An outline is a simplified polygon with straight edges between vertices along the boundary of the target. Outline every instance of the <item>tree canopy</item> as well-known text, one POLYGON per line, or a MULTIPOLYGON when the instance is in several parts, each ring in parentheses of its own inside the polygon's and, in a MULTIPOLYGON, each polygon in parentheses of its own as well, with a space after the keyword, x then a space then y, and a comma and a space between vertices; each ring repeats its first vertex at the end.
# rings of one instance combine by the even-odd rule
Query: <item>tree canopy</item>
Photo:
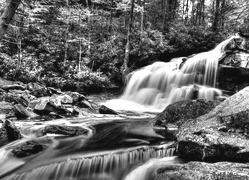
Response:
MULTIPOLYGON (((1 76, 9 78, 16 78, 23 81, 38 81, 63 88, 85 88, 97 85, 96 89, 108 86, 112 82, 121 82, 124 64, 127 72, 151 63, 158 60, 167 62, 174 57, 186 56, 211 49, 225 38, 237 32, 247 35, 249 15, 249 2, 245 0, 133 0, 56 0, 35 1, 24 0, 14 12, 7 31, 1 40, 0 55, 1 76)), ((2 17, 5 15, 9 0, 1 0, 0 11, 2 17)))

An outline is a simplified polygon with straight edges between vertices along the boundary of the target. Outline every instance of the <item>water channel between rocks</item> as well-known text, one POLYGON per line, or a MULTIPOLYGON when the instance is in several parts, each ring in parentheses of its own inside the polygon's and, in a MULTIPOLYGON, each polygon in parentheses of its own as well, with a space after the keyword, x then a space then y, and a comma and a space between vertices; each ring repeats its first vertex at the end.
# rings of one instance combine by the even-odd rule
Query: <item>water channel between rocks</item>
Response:
POLYGON ((148 177, 152 176, 155 169, 161 164, 178 162, 178 159, 173 157, 175 150, 173 147, 173 142, 166 141, 162 136, 154 132, 150 124, 152 118, 119 118, 111 117, 103 118, 58 120, 45 122, 20 122, 17 124, 25 135, 25 138, 7 145, 0 150, 0 155, 2 160, 0 164, 0 175, 2 179, 7 179, 11 180, 18 179, 61 179, 111 179, 115 180, 122 179, 132 179, 133 176, 138 176, 140 169, 144 171, 144 168, 136 168, 134 175, 128 173, 133 169, 151 159, 158 159, 159 164, 153 166, 145 164, 147 171, 146 173, 148 177), (40 135, 46 124, 53 124, 85 127, 89 132, 87 136, 68 137, 58 136, 51 134, 44 136, 40 135), (47 141, 49 145, 48 149, 38 154, 23 158, 18 158, 13 156, 11 150, 25 141, 30 140, 39 140, 44 142, 47 141), (126 177, 127 173, 130 175, 126 177))

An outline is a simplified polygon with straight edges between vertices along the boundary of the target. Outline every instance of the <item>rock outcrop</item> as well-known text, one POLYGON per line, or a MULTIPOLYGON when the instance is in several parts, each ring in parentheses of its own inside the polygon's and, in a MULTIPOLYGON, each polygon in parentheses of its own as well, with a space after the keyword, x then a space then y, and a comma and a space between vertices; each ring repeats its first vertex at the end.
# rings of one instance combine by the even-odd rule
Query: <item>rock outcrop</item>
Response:
POLYGON ((249 85, 249 79, 248 81, 249 71, 249 48, 248 43, 249 45, 249 39, 244 36, 240 34, 240 36, 238 36, 233 39, 228 43, 224 49, 224 53, 220 60, 219 61, 219 67, 218 86, 219 88, 227 91, 228 94, 233 94, 240 90, 249 85))
POLYGON ((12 121, 8 120, 6 120, 2 123, 2 127, 0 129, 0 147, 8 143, 22 138, 22 136, 20 132, 12 121))
POLYGON ((26 143, 19 145, 21 146, 15 147, 12 151, 12 152, 15 156, 20 158, 32 155, 42 151, 45 149, 45 146, 40 144, 40 143, 37 142, 32 140, 33 141, 27 141, 26 143))
POLYGON ((186 164, 176 165, 169 165, 164 167, 157 170, 157 174, 154 180, 236 180, 244 180, 249 179, 249 165, 247 164, 233 163, 225 162, 221 162, 213 164, 201 162, 190 162, 186 164))
POLYGON ((249 162, 249 92, 249 87, 246 87, 220 104, 210 112, 206 114, 195 119, 191 119, 184 122, 180 127, 179 131, 177 135, 178 145, 178 152, 180 156, 191 160, 208 161, 226 161, 249 162))
POLYGON ((22 106, 21 104, 16 104, 15 106, 14 104, 15 115, 18 119, 21 118, 19 119, 31 118, 35 118, 40 116, 38 115, 22 106))
POLYGON ((99 107, 99 113, 102 114, 111 114, 115 115, 119 114, 115 111, 109 108, 104 105, 101 105, 100 109, 99 107))
POLYGON ((187 120, 192 119, 194 119, 209 112, 221 102, 221 101, 218 100, 214 101, 210 101, 202 99, 198 99, 196 100, 187 100, 174 103, 166 107, 165 110, 157 115, 153 122, 154 125, 160 126, 164 126, 169 123, 174 123, 179 126, 187 120))
POLYGON ((72 136, 87 135, 89 132, 88 130, 78 126, 70 126, 54 125, 49 125, 45 127, 44 132, 45 134, 49 133, 54 134, 59 134, 63 135, 72 136))

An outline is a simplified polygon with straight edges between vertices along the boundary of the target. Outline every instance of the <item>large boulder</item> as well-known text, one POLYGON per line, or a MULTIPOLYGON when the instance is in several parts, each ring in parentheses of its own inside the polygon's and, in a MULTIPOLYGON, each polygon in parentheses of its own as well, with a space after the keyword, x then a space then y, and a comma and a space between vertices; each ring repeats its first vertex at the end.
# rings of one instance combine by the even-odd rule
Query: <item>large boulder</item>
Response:
POLYGON ((89 101, 85 99, 86 100, 79 101, 81 102, 76 103, 77 106, 81 108, 88 108, 93 110, 94 109, 92 105, 89 101))
POLYGON ((61 98, 60 98, 56 95, 51 95, 53 96, 49 97, 49 102, 53 104, 54 106, 58 107, 62 105, 61 98))
POLYGON ((22 138, 22 136, 19 130, 12 121, 9 120, 5 120, 4 124, 3 122, 3 127, 6 131, 8 136, 8 141, 11 142, 22 138))
POLYGON ((73 98, 70 96, 66 94, 62 95, 59 96, 59 97, 61 101, 61 103, 66 104, 72 104, 73 102, 73 98))
POLYGON ((72 102, 74 106, 75 105, 81 108, 86 108, 94 110, 92 109, 94 109, 92 103, 83 95, 77 92, 66 92, 66 95, 70 96, 72 98, 72 102))
POLYGON ((194 119, 209 112, 221 102, 221 101, 218 100, 214 101, 210 101, 203 99, 198 99, 196 100, 186 100, 174 103, 166 107, 165 110, 157 115, 153 122, 154 125, 159 126, 164 126, 169 123, 175 123, 176 125, 180 125, 189 119, 194 119))
POLYGON ((70 98, 71 96, 73 100, 73 104, 75 104, 82 101, 82 100, 86 100, 86 97, 83 95, 77 92, 69 92, 71 91, 65 93, 70 96, 70 98))
POLYGON ((178 146, 178 150, 179 156, 193 160, 214 161, 226 161, 249 162, 249 141, 248 137, 249 131, 249 87, 247 87, 242 90, 224 101, 210 112, 209 113, 199 117, 196 119, 191 119, 184 122, 181 126, 177 134, 178 146))
POLYGON ((157 174, 154 180, 236 180, 244 180, 249 179, 249 165, 247 164, 233 163, 225 162, 221 162, 213 164, 201 162, 190 162, 186 164, 169 165, 164 167, 157 170, 157 174))
POLYGON ((51 96, 53 92, 49 89, 43 85, 38 83, 31 83, 27 84, 27 90, 29 90, 32 95, 38 98, 38 97, 51 96))
POLYGON ((8 137, 7 132, 5 128, 0 128, 0 147, 8 143, 9 141, 8 142, 8 137))
POLYGON ((20 132, 12 121, 8 120, 6 120, 2 123, 2 127, 0 129, 0 146, 2 146, 8 143, 22 138, 22 136, 20 132))
POLYGON ((56 110, 56 106, 50 102, 49 103, 49 98, 45 97, 41 98, 40 98, 38 102, 35 106, 34 108, 34 112, 40 115, 47 115, 51 112, 55 112, 56 110))
POLYGON ((69 136, 73 136, 86 135, 89 133, 89 130, 86 129, 78 126, 70 126, 54 125, 49 125, 45 127, 44 132, 45 134, 49 133, 54 134, 60 134, 69 136))
POLYGON ((99 113, 102 114, 110 114, 117 115, 119 114, 115 111, 111 109, 104 105, 101 105, 100 109, 99 107, 99 113))
POLYGON ((41 150, 42 152, 45 148, 45 146, 33 140, 29 141, 28 141, 16 147, 12 150, 12 152, 15 156, 20 158, 29 156, 40 152, 41 150))
POLYGON ((21 104, 26 107, 27 107, 29 102, 28 98, 25 94, 25 92, 16 93, 15 91, 11 91, 13 92, 6 93, 2 93, 2 95, 0 97, 0 101, 3 101, 16 104, 21 104))
POLYGON ((19 119, 32 118, 36 118, 40 116, 38 115, 26 108, 20 104, 15 104, 17 105, 14 105, 15 112, 15 116, 19 119))

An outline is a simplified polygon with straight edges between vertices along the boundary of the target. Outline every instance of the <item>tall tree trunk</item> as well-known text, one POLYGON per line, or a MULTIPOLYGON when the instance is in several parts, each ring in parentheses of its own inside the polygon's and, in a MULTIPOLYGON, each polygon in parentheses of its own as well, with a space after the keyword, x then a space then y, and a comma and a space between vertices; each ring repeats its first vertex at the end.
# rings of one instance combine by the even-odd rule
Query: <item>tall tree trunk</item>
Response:
MULTIPOLYGON (((78 65, 77 69, 78 67, 77 71, 79 77, 81 70, 81 66, 82 56, 81 58, 82 54, 82 39, 80 36, 79 41, 79 54, 78 65)), ((81 24, 81 12, 79 12, 79 19, 78 23, 81 24)))
POLYGON ((144 17, 145 5, 145 1, 147 0, 143 0, 142 7, 141 16, 141 20, 140 24, 141 24, 140 28, 141 32, 141 37, 143 35, 144 29, 144 17))
POLYGON ((222 31, 224 29, 225 21, 225 11, 224 13, 225 9, 225 0, 222 0, 221 5, 221 16, 220 14, 221 27, 222 31))
POLYGON ((214 13, 215 15, 215 0, 212 0, 212 5, 211 14, 211 18, 212 26, 214 21, 214 15, 215 17, 214 13))
POLYGON ((177 0, 167 0, 166 3, 167 1, 166 6, 166 15, 167 19, 166 17, 165 30, 168 31, 169 31, 170 26, 169 28, 171 22, 174 20, 175 16, 178 3, 177 0))
POLYGON ((213 31, 216 32, 219 30, 219 24, 220 10, 220 0, 216 0, 215 9, 214 19, 213 24, 213 31))
POLYGON ((162 31, 164 31, 165 27, 166 15, 164 14, 166 14, 165 10, 166 12, 165 8, 166 4, 165 0, 162 0, 161 4, 162 2, 162 17, 163 15, 162 20, 162 31))
POLYGON ((203 6, 202 1, 202 0, 199 2, 199 9, 198 20, 198 24, 201 25, 202 23, 202 13, 203 15, 202 9, 203 11, 202 4, 203 6))
POLYGON ((111 0, 111 10, 110 14, 111 12, 110 16, 109 27, 109 33, 111 33, 112 29, 113 13, 114 0, 111 0))
POLYGON ((21 0, 7 0, 7 4, 5 9, 0 18, 0 40, 2 39, 8 28, 8 26, 10 23, 18 7, 21 2, 21 0))
POLYGON ((189 24, 188 23, 188 19, 189 7, 189 0, 187 0, 186 5, 186 9, 185 13, 186 13, 185 21, 185 25, 189 24))
POLYGON ((196 12, 195 0, 191 0, 192 7, 191 16, 191 20, 190 18, 191 23, 195 24, 195 18, 196 20, 195 16, 196 12))
POLYGON ((206 24, 205 23, 205 0, 202 0, 202 25, 206 24))
POLYGON ((22 58, 22 47, 21 34, 20 29, 19 27, 18 32, 16 36, 17 43, 18 53, 18 60, 16 69, 14 75, 14 79, 19 73, 21 68, 22 58))
POLYGON ((79 54, 78 67, 78 71, 77 69, 78 75, 79 75, 81 71, 81 67, 82 57, 81 58, 82 54, 82 39, 78 40, 80 41, 79 44, 79 54))
POLYGON ((184 19, 186 14, 185 13, 185 0, 183 0, 182 5, 182 23, 184 23, 184 19))
POLYGON ((200 3, 198 2, 196 6, 196 11, 195 20, 195 24, 199 24, 199 20, 200 14, 201 13, 200 10, 200 3))
POLYGON ((179 4, 178 5, 178 0, 174 0, 173 4, 174 2, 173 10, 172 19, 175 20, 176 18, 178 6, 179 4))
POLYGON ((129 20, 128 28, 127 33, 127 40, 125 48, 125 54, 123 66, 123 73, 122 71, 123 77, 123 82, 125 82, 125 78, 129 71, 128 62, 129 64, 130 48, 130 38, 132 29, 133 21, 133 17, 135 2, 135 0, 131 0, 131 6, 129 20))
MULTIPOLYGON (((68 41, 69 35, 70 23, 71 11, 69 16, 68 14, 66 21, 68 22, 66 22, 67 24, 66 34, 65 38, 64 51, 64 66, 66 66, 66 62, 68 57, 68 52, 67 54, 68 48, 68 41)), ((68 12, 70 11, 69 8, 69 0, 67 2, 67 8, 68 12)))

